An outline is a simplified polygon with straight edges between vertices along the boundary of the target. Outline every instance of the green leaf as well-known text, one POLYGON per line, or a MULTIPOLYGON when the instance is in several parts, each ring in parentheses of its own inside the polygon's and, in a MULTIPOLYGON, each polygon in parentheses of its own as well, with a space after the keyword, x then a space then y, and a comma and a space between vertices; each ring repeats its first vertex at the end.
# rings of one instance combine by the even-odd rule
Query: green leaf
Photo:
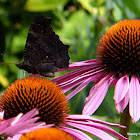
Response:
POLYGON ((104 4, 105 6, 104 0, 95 0, 95 2, 92 1, 94 0, 78 0, 78 1, 82 6, 82 7, 88 11, 89 13, 93 13, 92 14, 97 16, 100 10, 100 13, 104 13, 104 4))
POLYGON ((8 80, 4 75, 0 74, 0 83, 3 87, 7 87, 9 84, 8 80))
POLYGON ((20 33, 21 34, 18 34, 14 35, 12 42, 12 43, 11 46, 12 44, 11 52, 14 53, 18 53, 23 51, 25 46, 26 40, 28 34, 28 30, 30 29, 26 28, 24 29, 22 29, 20 33))
POLYGON ((140 15, 140 7, 139 9, 140 5, 140 1, 138 0, 123 0, 125 6, 134 13, 138 16, 140 15))
POLYGON ((28 0, 25 5, 25 10, 35 12, 41 12, 55 9, 59 4, 64 5, 65 5, 68 0, 28 0))

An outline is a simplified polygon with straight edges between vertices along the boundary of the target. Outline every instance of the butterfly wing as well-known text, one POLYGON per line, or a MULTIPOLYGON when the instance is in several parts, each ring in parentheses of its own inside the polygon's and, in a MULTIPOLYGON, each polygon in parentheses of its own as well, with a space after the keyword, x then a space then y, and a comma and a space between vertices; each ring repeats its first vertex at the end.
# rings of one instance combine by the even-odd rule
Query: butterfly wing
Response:
POLYGON ((58 35, 56 35, 51 26, 51 20, 50 18, 46 18, 42 16, 38 16, 32 24, 29 31, 25 47, 24 54, 24 62, 17 65, 18 67, 23 69, 31 73, 38 74, 38 73, 45 76, 48 76, 48 73, 51 73, 61 68, 67 68, 69 64, 69 60, 70 58, 68 54, 68 50, 69 46, 62 43, 58 35))

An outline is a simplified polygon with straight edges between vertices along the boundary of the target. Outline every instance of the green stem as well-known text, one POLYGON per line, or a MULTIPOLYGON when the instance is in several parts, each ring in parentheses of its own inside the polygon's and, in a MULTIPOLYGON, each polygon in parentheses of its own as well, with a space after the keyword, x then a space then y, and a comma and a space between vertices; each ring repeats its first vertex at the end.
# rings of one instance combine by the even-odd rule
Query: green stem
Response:
POLYGON ((119 133, 126 137, 126 138, 130 137, 126 134, 128 133, 130 128, 131 116, 129 114, 129 103, 125 109, 124 110, 122 114, 121 112, 120 123, 122 125, 127 127, 125 128, 120 128, 119 133))

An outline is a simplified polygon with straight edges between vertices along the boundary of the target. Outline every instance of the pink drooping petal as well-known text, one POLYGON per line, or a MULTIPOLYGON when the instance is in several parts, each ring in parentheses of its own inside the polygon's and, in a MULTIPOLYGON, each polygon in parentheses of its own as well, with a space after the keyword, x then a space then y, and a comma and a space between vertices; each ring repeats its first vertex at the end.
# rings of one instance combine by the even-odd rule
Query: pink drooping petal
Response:
POLYGON ((78 62, 74 62, 69 64, 69 68, 73 68, 72 69, 83 67, 92 65, 97 66, 101 65, 100 64, 100 60, 94 59, 90 60, 89 60, 78 62))
POLYGON ((120 102, 121 102, 121 101, 125 96, 128 91, 129 87, 129 79, 128 75, 126 75, 122 77, 117 81, 115 88, 114 97, 116 105, 117 104, 120 102))
POLYGON ((133 75, 130 82, 129 97, 130 95, 130 105, 129 103, 130 109, 129 107, 130 111, 129 109, 130 113, 131 118, 132 116, 133 122, 134 123, 135 123, 139 120, 140 116, 140 85, 139 81, 137 77, 133 75))
POLYGON ((61 76, 55 77, 57 78, 52 79, 52 81, 58 83, 56 84, 60 84, 66 81, 70 81, 68 80, 71 79, 79 75, 85 73, 83 72, 88 72, 88 71, 98 68, 98 69, 101 67, 97 66, 98 65, 100 65, 98 64, 97 65, 93 65, 89 65, 85 67, 85 66, 80 67, 82 68, 78 67, 81 69, 75 70, 73 71, 68 73, 61 76))
POLYGON ((1 111, 0 114, 0 119, 2 120, 4 116, 4 111, 1 111))
POLYGON ((68 95, 66 96, 67 100, 68 100, 74 96, 75 95, 87 85, 92 81, 93 77, 91 77, 86 80, 72 92, 68 95))
POLYGON ((78 62, 74 62, 69 64, 69 68, 64 69, 60 69, 56 72, 63 71, 79 68, 93 65, 94 66, 99 66, 100 65, 100 61, 96 59, 91 59, 93 60, 89 60, 78 62))
MULTIPOLYGON (((95 79, 93 81, 97 83, 102 79, 107 76, 106 75, 104 72, 100 72, 102 73, 99 73, 95 76, 97 77, 92 78, 95 79)), ((92 98, 94 90, 95 90, 95 86, 93 86, 90 91, 88 96, 85 101, 86 102, 87 102, 92 98)))
POLYGON ((94 76, 93 82, 94 81, 96 81, 97 77, 100 77, 100 73, 104 70, 103 69, 100 65, 100 63, 96 60, 87 60, 89 61, 80 62, 73 63, 73 65, 76 65, 77 67, 77 63, 78 63, 78 67, 79 69, 68 73, 61 76, 55 77, 57 78, 52 79, 52 81, 56 83, 63 91, 65 93, 75 87, 83 82, 92 76, 94 76))
POLYGON ((95 85, 95 89, 94 87, 93 93, 90 93, 90 100, 88 98, 88 101, 84 107, 82 114, 89 115, 91 115, 95 112, 102 102, 106 94, 110 84, 112 81, 113 80, 111 76, 110 79, 108 75, 102 79, 96 84, 95 85), (92 97, 91 95, 92 94, 92 97))
MULTIPOLYGON (((37 108, 32 109, 30 112, 26 113, 23 117, 20 117, 24 114, 20 113, 16 118, 15 116, 15 120, 12 122, 12 126, 13 125, 17 123, 22 123, 29 120, 30 119, 38 114, 39 114, 39 112, 37 108), (19 118, 20 118, 20 119, 19 120, 19 118)), ((38 117, 37 119, 39 119, 38 117)))
POLYGON ((95 74, 93 69, 92 71, 88 71, 88 74, 87 72, 80 74, 79 75, 74 77, 73 79, 72 76, 70 80, 69 78, 69 80, 64 82, 64 81, 59 84, 58 86, 62 89, 64 93, 70 90, 74 87, 75 87, 84 81, 92 76, 94 76, 95 75, 96 77, 96 72, 95 74))
POLYGON ((0 135, 2 135, 2 131, 4 130, 11 124, 12 120, 10 119, 8 119, 8 120, 0 122, 0 135))
POLYGON ((87 132, 89 132, 85 130, 89 127, 89 130, 91 128, 95 128, 101 130, 104 135, 105 138, 105 136, 106 134, 106 140, 107 139, 109 139, 110 135, 107 134, 107 136, 106 133, 104 134, 103 130, 104 131, 105 131, 123 140, 128 140, 128 139, 118 133, 111 128, 102 124, 96 123, 89 121, 85 122, 83 121, 79 121, 70 120, 66 121, 66 124, 71 126, 71 123, 74 128, 74 123, 76 127, 76 125, 79 126, 80 124, 81 128, 83 125, 83 129, 82 130, 87 132))
POLYGON ((18 135, 16 134, 21 134, 32 131, 33 130, 40 128, 44 128, 44 127, 46 128, 47 126, 45 122, 36 122, 39 118, 40 117, 35 117, 35 114, 36 116, 39 112, 38 109, 35 108, 24 115, 21 113, 16 117, 11 118, 6 120, 4 120, 1 122, 0 123, 0 135, 9 136, 18 135))
POLYGON ((66 132, 70 134, 75 140, 92 140, 90 137, 83 132, 78 130, 67 127, 63 126, 62 126, 59 128, 66 132))
MULTIPOLYGON (((97 83, 107 75, 103 72, 100 73, 96 75, 97 76, 93 78, 95 83, 96 80, 96 84, 97 83)), ((90 90, 88 97, 86 98, 85 102, 87 102, 92 98, 94 90, 95 90, 95 86, 93 86, 90 90)))
POLYGON ((12 136, 16 134, 21 134, 29 132, 36 129, 43 128, 45 127, 46 129, 47 126, 45 122, 41 122, 35 123, 39 118, 40 117, 37 117, 30 119, 22 123, 17 123, 13 125, 8 125, 10 126, 6 128, 1 131, 0 134, 5 134, 7 136, 12 136))
POLYGON ((82 68, 66 74, 55 78, 51 80, 56 83, 57 83, 57 85, 64 91, 62 92, 66 92, 70 90, 74 87, 80 84, 81 83, 85 80, 92 76, 95 76, 96 79, 96 75, 102 71, 103 71, 102 69, 98 68, 93 68, 93 66, 87 66, 89 67, 82 68))
POLYGON ((100 75, 101 71, 104 71, 101 69, 102 70, 98 69, 99 70, 95 69, 93 70, 91 70, 87 72, 85 72, 71 79, 69 79, 69 80, 64 82, 64 81, 58 85, 63 91, 65 93, 78 85, 91 77, 92 77, 92 82, 94 79, 98 79, 96 78, 101 76, 100 75))
POLYGON ((120 114, 121 113, 122 113, 124 109, 125 109, 128 104, 129 100, 129 91, 128 91, 125 96, 119 103, 115 103, 116 108, 120 114))
MULTIPOLYGON (((26 123, 18 125, 10 127, 9 127, 1 132, 2 133, 8 136, 12 136, 16 134, 19 134, 24 132, 25 133, 29 132, 36 129, 34 129, 34 126, 37 130, 38 128, 39 127, 35 127, 38 125, 34 123, 35 124, 30 125, 29 122, 24 122, 26 123)), ((45 125, 45 123, 42 123, 42 125, 45 125)))
POLYGON ((117 80, 114 76, 112 83, 111 81, 110 87, 113 86, 115 86, 117 82, 117 80))
POLYGON ((9 137, 5 140, 19 140, 22 135, 23 134, 20 134, 16 135, 12 137, 9 137))
POLYGON ((21 131, 19 132, 23 134, 36 130, 37 129, 43 128, 47 128, 54 127, 54 124, 48 124, 47 126, 45 122, 40 123, 42 122, 38 122, 37 124, 36 122, 36 125, 31 124, 31 126, 30 124, 28 128, 21 131))
POLYGON ((11 126, 13 126, 18 123, 23 115, 23 113, 18 114, 16 117, 14 117, 12 121, 11 126))
MULTIPOLYGON (((77 77, 68 83, 65 83, 65 85, 59 85, 59 86, 63 91, 65 93, 78 85, 90 78, 90 76, 82 76, 80 77, 81 76, 77 77)), ((93 77, 93 76, 92 75, 92 77, 93 77)), ((95 76, 94 75, 94 77, 95 77, 95 76)))
MULTIPOLYGON (((85 125, 78 123, 69 122, 65 122, 65 124, 66 124, 73 127, 77 128, 91 134, 103 140, 116 140, 116 139, 109 135, 105 132, 92 126, 85 125)), ((89 124, 89 123, 90 122, 86 123, 89 124)))
POLYGON ((127 128, 126 127, 119 124, 116 124, 103 121, 92 117, 87 115, 70 115, 65 119, 70 120, 75 120, 79 121, 78 120, 83 121, 87 122, 85 121, 90 121, 103 124, 115 127, 127 128))

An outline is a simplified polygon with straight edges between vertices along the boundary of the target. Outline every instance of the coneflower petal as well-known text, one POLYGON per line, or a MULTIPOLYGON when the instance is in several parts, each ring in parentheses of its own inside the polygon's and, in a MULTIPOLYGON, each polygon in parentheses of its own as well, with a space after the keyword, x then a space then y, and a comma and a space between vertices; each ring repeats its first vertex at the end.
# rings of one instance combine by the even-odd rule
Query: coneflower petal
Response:
POLYGON ((125 109, 128 104, 129 100, 129 91, 128 91, 125 96, 119 103, 115 103, 116 108, 120 114, 121 113, 122 113, 124 109, 125 109))
MULTIPOLYGON (((108 132, 113 135, 118 137, 118 138, 127 140, 129 140, 116 132, 111 128, 102 124, 96 123, 89 121, 86 122, 82 121, 78 121, 68 120, 66 124, 70 126, 72 126, 78 128, 82 127, 82 130, 86 132, 91 133, 92 130, 93 131, 95 132, 93 133, 92 134, 96 136, 96 131, 97 133, 99 129, 100 130, 99 133, 99 135, 101 131, 105 131, 108 132), (78 125, 73 125, 76 124, 78 125), (93 130, 94 129, 96 130, 93 130)), ((103 134, 96 137, 98 137, 102 139, 106 138, 104 139, 108 140, 106 139, 112 139, 110 140, 114 139, 109 135, 104 132, 105 133, 101 133, 103 134)))
POLYGON ((73 136, 74 139, 77 140, 92 140, 90 137, 81 131, 67 127, 63 126, 59 127, 64 131, 68 133, 73 136))
POLYGON ((92 126, 89 126, 86 124, 90 123, 89 121, 88 123, 86 122, 85 121, 86 125, 84 124, 85 125, 79 123, 81 122, 78 122, 77 124, 74 122, 66 122, 67 125, 74 127, 89 133, 101 139, 107 140, 111 139, 112 140, 117 140, 100 129, 96 128, 92 126))
POLYGON ((140 85, 139 81, 137 77, 133 75, 130 82, 130 87, 129 91, 130 99, 130 115, 133 119, 133 121, 134 123, 138 121, 140 117, 140 85))
POLYGON ((21 113, 17 116, 16 117, 5 120, 3 120, 0 124, 0 135, 8 136, 12 136, 18 134, 22 134, 23 132, 27 132, 40 128, 47 127, 49 126, 44 123, 46 122, 42 122, 34 123, 40 118, 38 117, 34 117, 36 115, 39 113, 37 109, 36 108, 32 110, 31 111, 24 115, 21 113), (22 118, 23 116, 23 120, 22 118), (34 118, 32 118, 33 116, 34 118), (21 118, 21 122, 20 120, 21 118))
POLYGON ((126 127, 119 124, 116 124, 103 121, 96 118, 90 117, 92 116, 84 115, 69 115, 67 118, 67 120, 71 120, 84 121, 85 122, 90 121, 103 124, 115 127, 127 128, 126 127))
MULTIPOLYGON (((39 112, 37 109, 33 109, 29 112, 31 113, 26 113, 20 120, 19 117, 20 117, 24 114, 20 113, 16 118, 15 116, 16 119, 12 122, 13 126, 15 123, 22 123, 30 119, 40 113, 39 112)), ((39 117, 36 118, 39 119, 39 117)), ((36 121, 35 119, 34 123, 36 121)))
POLYGON ((86 80, 72 92, 68 95, 66 97, 68 100, 78 93, 80 91, 86 86, 88 85, 86 84, 88 84, 92 81, 94 76, 92 77, 91 77, 86 80))
POLYGON ((125 96, 128 91, 129 87, 129 79, 128 75, 126 75, 122 77, 117 81, 115 88, 114 95, 115 102, 117 105, 120 101, 121 103, 121 101, 125 96))
POLYGON ((60 69, 56 72, 62 71, 74 69, 78 68, 92 65, 97 66, 99 66, 99 62, 98 64, 99 60, 95 59, 91 59, 93 60, 89 60, 78 62, 74 62, 69 64, 69 68, 64 69, 60 69))
POLYGON ((93 93, 91 98, 91 92, 90 95, 90 99, 86 104, 84 107, 83 112, 81 112, 85 115, 89 115, 93 114, 102 102, 106 94, 111 82, 113 81, 112 77, 108 77, 110 76, 108 75, 102 79, 96 84, 95 85, 94 92, 93 90, 94 95, 93 93))

